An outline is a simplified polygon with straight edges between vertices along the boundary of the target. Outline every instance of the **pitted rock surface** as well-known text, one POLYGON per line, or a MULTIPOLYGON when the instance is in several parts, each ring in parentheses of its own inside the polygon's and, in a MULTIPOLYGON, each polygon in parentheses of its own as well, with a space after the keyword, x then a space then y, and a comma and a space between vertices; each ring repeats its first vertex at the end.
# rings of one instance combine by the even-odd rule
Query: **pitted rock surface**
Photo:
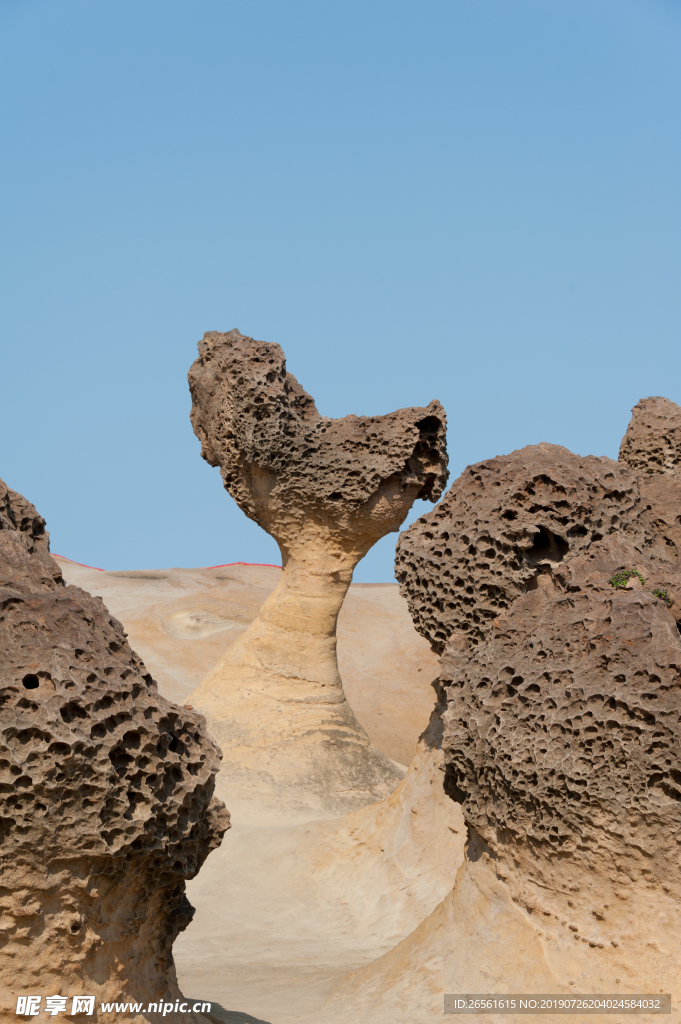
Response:
POLYGON ((32 579, 44 579, 48 584, 50 579, 62 584, 61 569, 49 553, 49 536, 46 530, 46 524, 33 505, 17 492, 9 489, 4 482, 0 479, 0 531, 5 531, 5 542, 4 557, 0 564, 0 585, 10 582, 17 586, 21 579, 22 566, 32 579), (10 562, 7 554, 14 544, 18 555, 10 562), (27 563, 23 557, 24 551, 37 557, 27 563))
POLYGON ((671 559, 678 559, 681 554, 681 407, 664 397, 644 398, 632 409, 632 417, 620 449, 619 458, 638 473, 640 492, 649 509, 653 524, 664 544, 664 554, 671 559))
MULTIPOLYGON (((643 477, 623 463, 595 457, 582 458, 556 446, 539 445, 470 467, 431 514, 418 521, 399 539, 398 570, 417 623, 442 653, 440 681, 446 693, 443 746, 448 794, 460 804, 470 832, 466 856, 446 912, 450 921, 437 946, 445 949, 439 992, 466 977, 480 991, 494 983, 500 991, 603 991, 677 991, 681 965, 678 867, 681 842, 681 639, 676 621, 681 607, 681 564, 671 559, 638 486, 643 477)), ((424 922, 423 956, 408 955, 418 978, 434 953, 424 922)), ((671 473, 654 475, 669 483, 671 473)))
POLYGON ((111 617, 102 601, 75 587, 55 583, 44 524, 27 501, 4 489, 0 538, 0 652, 0 858, 3 870, 0 987, 3 1005, 9 994, 89 990, 106 1000, 127 996, 137 1001, 167 996, 176 990, 171 948, 175 937, 191 920, 192 910, 185 896, 185 880, 194 876, 210 850, 217 846, 228 824, 228 814, 212 794, 220 756, 199 715, 172 705, 158 694, 155 682, 129 646, 120 623, 111 617))
MULTIPOLYGON (((444 742, 449 792, 463 804, 465 817, 494 850, 507 843, 529 843, 550 858, 569 854, 593 866, 594 859, 617 860, 628 875, 645 870, 648 880, 677 887, 678 836, 681 823, 681 636, 668 606, 650 590, 658 568, 632 549, 628 563, 639 567, 647 585, 615 590, 609 581, 622 560, 622 549, 603 541, 593 547, 590 558, 577 557, 518 600, 498 619, 488 639, 464 663, 444 653, 442 681, 449 697, 444 742)), ((668 594, 680 599, 681 571, 666 567, 668 594)))
POLYGON ((627 466, 604 457, 578 456, 557 445, 539 444, 468 467, 433 511, 423 516, 399 537, 395 572, 416 626, 439 654, 454 633, 465 647, 474 646, 486 637, 495 618, 532 585, 543 566, 572 558, 603 537, 615 536, 635 545, 642 553, 653 549, 654 533, 639 494, 636 476, 627 466))
POLYGON ((408 504, 399 503, 401 515, 391 527, 396 529, 416 497, 437 501, 446 481, 445 412, 437 400, 425 408, 402 409, 384 416, 347 416, 339 420, 320 416, 313 400, 286 369, 284 354, 279 345, 257 341, 234 330, 227 333, 208 332, 199 346, 199 357, 188 372, 193 402, 192 425, 202 444, 202 456, 213 466, 220 466, 225 487, 245 513, 285 544, 291 544, 298 526, 314 512, 353 543, 357 527, 354 517, 369 508, 383 490, 408 495, 408 504))
POLYGON ((681 465, 681 406, 663 397, 648 397, 640 400, 632 411, 632 417, 620 447, 619 459, 641 474, 668 473, 676 471, 681 465))

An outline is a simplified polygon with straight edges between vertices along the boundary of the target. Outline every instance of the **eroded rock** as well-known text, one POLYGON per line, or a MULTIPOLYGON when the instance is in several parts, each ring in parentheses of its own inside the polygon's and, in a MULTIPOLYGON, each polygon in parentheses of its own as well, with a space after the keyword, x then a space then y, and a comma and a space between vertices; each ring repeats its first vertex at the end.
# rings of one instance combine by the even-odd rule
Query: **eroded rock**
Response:
POLYGON ((640 494, 637 470, 605 458, 582 458, 555 446, 541 444, 468 468, 434 512, 421 518, 401 538, 396 564, 418 628, 443 652, 441 682, 448 698, 443 743, 447 791, 461 806, 469 831, 466 857, 451 895, 411 936, 378 962, 342 984, 333 999, 355 998, 355 1009, 378 1021, 405 1021, 416 1010, 435 1019, 441 1012, 442 992, 670 992, 677 998, 681 941, 678 871, 681 816, 680 723, 681 641, 674 614, 681 606, 680 564, 668 559, 656 524, 640 494))
MULTIPOLYGON (((26 500, 0 485, 0 859, 2 867, 0 954, 0 1006, 7 1019, 13 1018, 18 995, 68 995, 81 995, 142 1003, 180 998, 172 958, 172 941, 191 919, 192 910, 185 896, 185 880, 194 876, 228 826, 228 814, 213 793, 220 752, 206 734, 203 719, 163 699, 139 658, 131 651, 120 623, 113 619, 102 602, 76 587, 63 587, 59 567, 51 558, 44 522, 26 500)), ((111 1013, 107 1020, 145 1020, 146 1014, 111 1013)))
POLYGON ((206 714, 230 764, 230 808, 243 819, 258 809, 268 820, 336 816, 389 796, 405 772, 372 746, 345 699, 336 659, 336 620, 357 562, 382 535, 398 529, 416 497, 437 501, 446 479, 445 416, 439 403, 375 417, 348 416, 338 421, 319 415, 313 401, 286 370, 283 351, 277 346, 232 333, 208 333, 199 346, 199 357, 188 374, 193 398, 192 421, 207 462, 220 467, 225 486, 243 510, 279 542, 283 565, 282 579, 251 625, 189 699, 206 714))
MULTIPOLYGON (((653 992, 679 968, 675 958, 651 952, 662 921, 678 936, 681 932, 678 865, 681 818, 681 730, 680 726, 681 638, 667 604, 647 589, 658 568, 632 549, 630 559, 646 580, 646 585, 616 589, 609 582, 621 563, 622 550, 603 540, 587 559, 576 557, 535 590, 520 597, 463 665, 458 651, 451 662, 445 652, 442 679, 448 694, 444 743, 449 793, 461 803, 466 821, 482 839, 496 875, 505 880, 511 899, 540 921, 549 961, 563 985, 575 980, 576 961, 580 961, 580 975, 615 987, 615 976, 653 992)), ((681 594, 681 572, 667 569, 668 593, 677 603, 681 594)))
POLYGON ((652 521, 664 544, 664 554, 669 558, 678 559, 681 554, 681 407, 665 398, 653 397, 640 400, 632 411, 632 417, 620 449, 619 458, 637 473, 640 492, 649 509, 652 521))
POLYGON ((199 344, 199 356, 188 373, 193 402, 191 419, 207 463, 220 468, 225 487, 246 514, 277 539, 284 559, 305 557, 310 539, 318 548, 321 536, 325 542, 327 560, 343 571, 354 565, 379 538, 398 528, 417 497, 437 502, 446 481, 445 412, 437 400, 427 408, 402 409, 384 416, 362 417, 351 415, 336 420, 319 415, 313 400, 286 369, 284 354, 279 345, 256 341, 235 330, 225 334, 210 331, 199 344))
POLYGON ((468 467, 433 511, 423 516, 399 538, 395 572, 417 628, 440 654, 451 637, 466 649, 481 642, 487 635, 495 618, 552 566, 588 550, 593 543, 605 537, 635 545, 641 553, 656 550, 656 538, 639 492, 636 475, 622 464, 606 458, 576 456, 563 447, 543 443, 468 467))

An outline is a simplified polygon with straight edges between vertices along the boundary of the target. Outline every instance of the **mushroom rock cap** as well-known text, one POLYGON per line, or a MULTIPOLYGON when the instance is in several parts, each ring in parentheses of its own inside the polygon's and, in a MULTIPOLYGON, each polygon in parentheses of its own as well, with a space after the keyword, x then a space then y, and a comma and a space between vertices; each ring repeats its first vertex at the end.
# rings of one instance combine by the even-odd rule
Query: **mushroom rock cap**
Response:
POLYGON ((641 399, 632 410, 632 417, 620 448, 619 459, 630 466, 638 475, 640 492, 649 509, 652 522, 664 545, 664 557, 676 560, 681 554, 681 407, 662 396, 641 399))
POLYGON ((656 539, 638 490, 636 475, 624 465, 604 457, 577 456, 560 446, 542 443, 469 466, 434 510, 418 519, 399 538, 396 560, 396 575, 417 628, 440 654, 454 633, 466 647, 483 641, 496 617, 535 582, 539 569, 586 552, 594 542, 611 535, 628 541, 642 552, 652 550, 656 539))
POLYGON ((434 401, 426 408, 402 409, 384 416, 332 419, 319 415, 313 400, 286 369, 284 353, 278 345, 257 341, 234 330, 227 333, 207 332, 199 346, 199 357, 188 372, 193 402, 191 421, 202 446, 202 455, 212 466, 220 466, 225 487, 246 514, 274 536, 286 550, 295 545, 301 528, 311 516, 329 533, 364 552, 383 534, 397 529, 416 497, 437 501, 447 480, 446 417, 440 402, 434 401))
POLYGON ((166 701, 128 644, 121 624, 110 615, 101 599, 56 581, 60 573, 51 556, 43 521, 29 502, 0 484, 0 860, 3 870, 0 987, 2 1002, 25 993, 88 991, 103 999, 128 995, 137 1001, 177 992, 171 948, 176 935, 190 922, 193 911, 185 896, 185 880, 194 876, 210 850, 218 846, 230 818, 212 794, 221 754, 205 732, 203 719, 166 701))

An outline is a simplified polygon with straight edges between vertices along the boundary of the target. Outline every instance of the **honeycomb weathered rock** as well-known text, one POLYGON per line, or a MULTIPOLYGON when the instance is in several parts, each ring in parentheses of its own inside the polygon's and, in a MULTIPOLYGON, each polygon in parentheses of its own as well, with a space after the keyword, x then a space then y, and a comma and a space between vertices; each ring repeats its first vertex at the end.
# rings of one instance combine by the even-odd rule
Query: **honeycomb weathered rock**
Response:
POLYGON ((439 654, 454 633, 467 647, 481 642, 487 635, 494 619, 534 583, 542 562, 561 562, 588 549, 593 542, 612 535, 635 544, 641 552, 652 550, 655 538, 638 491, 636 475, 625 466, 607 458, 577 456, 557 445, 539 444, 467 467, 434 510, 423 516, 399 537, 395 572, 416 626, 439 654))
POLYGON ((416 497, 437 501, 446 482, 445 412, 437 400, 425 408, 404 409, 382 416, 333 419, 319 415, 313 400, 287 370, 281 346, 248 338, 235 330, 226 333, 208 332, 199 344, 199 356, 188 373, 193 402, 191 417, 206 462, 220 467, 225 487, 247 515, 275 537, 285 558, 300 547, 313 522, 318 530, 324 530, 331 544, 360 549, 362 554, 385 533, 398 528, 416 497))
MULTIPOLYGON (((444 654, 442 680, 448 696, 444 745, 450 791, 463 803, 466 817, 492 848, 513 842, 531 844, 549 858, 568 855, 590 869, 598 859, 616 859, 660 885, 678 886, 677 837, 681 823, 681 637, 666 603, 652 593, 649 584, 658 568, 632 549, 628 563, 637 566, 649 585, 614 589, 609 582, 624 553, 604 539, 589 558, 576 558, 547 577, 542 585, 520 597, 496 622, 488 639, 462 663, 458 653, 453 662, 444 654)), ((681 570, 667 568, 668 594, 681 596, 681 570)))
POLYGON ((173 938, 191 921, 192 910, 185 896, 185 880, 194 876, 208 853, 217 846, 229 822, 226 810, 212 795, 220 756, 199 715, 175 706, 159 695, 154 681, 129 646, 120 623, 111 617, 102 601, 75 587, 61 585, 59 569, 51 558, 43 521, 27 501, 0 485, 0 862, 2 866, 0 957, 0 1010, 13 1015, 15 998, 22 994, 93 994, 98 1000, 127 999, 142 1002, 179 997, 172 959, 173 938))
MULTIPOLYGON (((433 512, 417 521, 400 539, 396 568, 417 625, 443 653, 441 681, 447 700, 443 743, 447 790, 461 805, 469 830, 468 852, 448 908, 459 929, 444 961, 446 977, 509 991, 618 991, 675 991, 681 965, 678 868, 681 852, 681 639, 676 621, 681 607, 681 571, 640 493, 641 471, 605 458, 579 457, 558 446, 539 445, 469 467, 433 512), (524 950, 521 958, 506 955, 507 946, 524 950)), ((651 437, 651 451, 669 449, 651 437)), ((666 471, 655 478, 669 482, 674 475, 666 471)))
POLYGON ((664 397, 644 398, 632 409, 632 417, 620 448, 619 458, 638 474, 640 492, 649 509, 652 522, 663 543, 666 557, 677 560, 681 554, 681 407, 664 397))
POLYGON ((635 471, 645 474, 673 472, 681 466, 681 406, 663 397, 649 397, 640 400, 632 411, 632 417, 620 446, 619 459, 627 464, 635 471))

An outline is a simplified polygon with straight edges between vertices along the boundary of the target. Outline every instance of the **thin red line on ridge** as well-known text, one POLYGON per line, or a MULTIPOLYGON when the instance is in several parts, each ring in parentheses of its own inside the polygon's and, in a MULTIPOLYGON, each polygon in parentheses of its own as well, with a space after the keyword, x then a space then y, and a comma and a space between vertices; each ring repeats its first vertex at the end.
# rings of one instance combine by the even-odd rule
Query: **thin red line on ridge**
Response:
POLYGON ((225 567, 229 567, 235 565, 252 565, 257 566, 272 567, 282 569, 282 566, 269 563, 250 563, 244 562, 238 561, 240 562, 228 563, 206 567, 204 568, 209 569, 225 567))
POLYGON ((72 564, 75 564, 84 567, 104 572, 105 570, 98 567, 89 566, 84 563, 80 563, 59 554, 52 552, 51 553, 53 557, 59 558, 72 564))
MULTIPOLYGON (((209 569, 234 566, 235 565, 247 565, 270 567, 282 569, 282 566, 269 563, 251 563, 239 561, 232 563, 226 563, 202 568, 209 569)), ((106 572, 107 570, 91 566, 84 563, 80 563, 56 553, 52 553, 53 557, 59 558, 72 564, 91 569, 98 571, 106 572)))

